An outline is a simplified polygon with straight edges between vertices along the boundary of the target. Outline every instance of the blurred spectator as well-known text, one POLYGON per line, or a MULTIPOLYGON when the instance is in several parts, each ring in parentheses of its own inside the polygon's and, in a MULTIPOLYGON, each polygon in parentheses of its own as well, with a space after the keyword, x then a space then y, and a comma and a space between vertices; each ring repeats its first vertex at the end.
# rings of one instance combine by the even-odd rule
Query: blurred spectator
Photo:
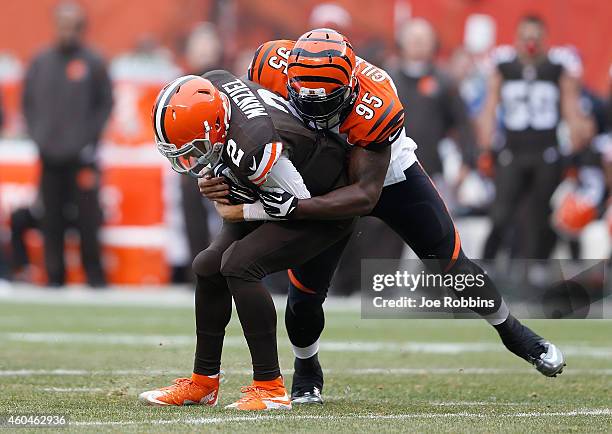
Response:
POLYGON ((157 81, 164 83, 171 80, 182 73, 174 63, 171 51, 166 48, 161 46, 153 35, 146 33, 140 36, 132 50, 113 59, 110 68, 110 74, 113 80, 153 81, 157 81))
MULTIPOLYGON (((2 243, 0 243, 0 281, 8 278, 8 268, 6 262, 4 258, 4 255, 2 243)), ((1 94, 0 95, 0 136, 2 135, 3 119, 3 114, 1 94)))
POLYGON ((9 277, 8 271, 8 267, 4 258, 4 253, 2 250, 2 245, 0 245, 0 285, 2 285, 6 279, 7 281, 9 277))
MULTIPOLYGON (((612 237, 612 65, 610 65, 609 72, 609 90, 607 103, 606 132, 600 135, 600 139, 598 145, 599 150, 602 154, 603 165, 607 189, 607 202, 605 205, 605 218, 608 229, 608 234, 612 237)), ((612 250, 609 254, 610 259, 612 260, 612 250)))
MULTIPOLYGON (((2 247, 3 247, 1 243, 0 244, 0 281, 6 279, 8 276, 8 268, 6 264, 6 262, 4 258, 4 253, 2 247)), ((1 95, 0 93, 0 137, 2 132, 3 119, 3 115, 1 95)))
MULTIPOLYGON (((190 252, 191 260, 201 251, 206 249, 210 242, 210 232, 208 224, 209 204, 200 194, 197 184, 193 178, 186 176, 181 176, 182 206, 190 252)), ((187 73, 201 75, 211 70, 222 68, 221 62, 223 54, 221 42, 215 26, 211 23, 201 23, 194 28, 187 41, 186 52, 187 73)))
POLYGON ((190 74, 201 75, 209 71, 222 68, 223 48, 217 29, 213 23, 208 22, 204 22, 197 25, 191 32, 187 40, 185 53, 187 66, 190 74))
POLYGON ((609 69, 609 77, 610 81, 609 88, 607 103, 607 119, 606 128, 608 132, 612 133, 612 64, 609 69))
POLYGON ((564 156, 564 173, 563 180, 556 189, 551 199, 552 211, 551 223, 553 228, 562 240, 566 241, 570 251, 571 259, 579 259, 583 256, 579 239, 587 225, 597 218, 600 213, 599 209, 603 202, 605 194, 605 177, 603 171, 600 144, 605 139, 606 127, 606 110, 605 103, 594 93, 583 86, 579 99, 581 112, 592 122, 595 136, 585 148, 572 153, 573 146, 570 135, 566 128, 562 128, 558 135, 562 153, 570 154, 564 156))
POLYGON ((13 280, 27 282, 31 282, 30 262, 25 241, 25 235, 28 230, 33 229, 39 230, 44 212, 38 197, 34 204, 29 207, 18 208, 11 213, 10 227, 11 229, 11 264, 13 280))
POLYGON ((232 66, 232 73, 238 77, 243 77, 246 73, 248 69, 253 58, 253 54, 256 49, 251 47, 239 51, 234 60, 232 66))
POLYGON ((52 46, 36 56, 29 67, 24 83, 23 106, 29 134, 37 145, 42 163, 41 194, 44 210, 42 229, 45 246, 45 261, 49 286, 61 286, 65 283, 64 236, 68 218, 75 217, 80 235, 82 261, 90 286, 102 287, 107 283, 101 266, 98 233, 102 217, 98 201, 99 175, 95 159, 97 144, 112 107, 112 93, 111 84, 103 60, 94 52, 83 44, 82 37, 86 22, 84 11, 75 3, 68 2, 59 4, 55 10, 56 40, 52 46))
POLYGON ((487 99, 481 118, 480 142, 487 155, 492 148, 497 122, 496 111, 500 104, 503 129, 505 136, 505 146, 497 155, 495 171, 496 197, 491 211, 492 227, 486 243, 483 256, 487 260, 495 257, 507 231, 515 222, 518 210, 525 204, 523 248, 522 257, 542 259, 549 257, 556 239, 549 223, 551 209, 549 205, 552 193, 560 182, 561 162, 558 146, 557 130, 562 117, 569 126, 572 145, 576 150, 584 145, 586 140, 584 125, 578 106, 580 63, 575 54, 565 50, 548 50, 545 45, 545 25, 538 16, 526 16, 519 23, 514 47, 501 47, 496 50, 496 66, 489 80, 487 99))
POLYGON ((4 116, 3 114, 2 95, 1 91, 0 94, 0 136, 2 136, 4 116))
POLYGON ((352 26, 352 19, 351 14, 343 7, 333 2, 319 3, 312 10, 309 19, 309 27, 314 28, 332 28, 342 33, 347 31, 352 26))
POLYGON ((351 41, 353 47, 359 55, 361 57, 376 65, 383 65, 386 60, 386 49, 384 37, 374 32, 363 32, 359 29, 355 28, 355 22, 349 10, 338 3, 332 2, 324 2, 315 5, 311 11, 308 22, 308 29, 323 28, 331 28, 347 36, 351 41))
POLYGON ((486 94, 486 77, 476 63, 472 54, 461 46, 452 52, 448 67, 448 73, 457 85, 460 94, 468 110, 470 118, 476 118, 482 109, 486 94))
POLYGON ((475 138, 466 107, 454 82, 434 64, 438 43, 436 34, 430 23, 424 19, 418 18, 409 21, 401 28, 399 36, 400 58, 398 67, 391 70, 390 74, 395 83, 400 99, 404 105, 406 134, 418 143, 417 155, 421 163, 447 199, 449 195, 442 176, 443 166, 439 151, 439 144, 446 137, 455 132, 458 144, 463 152, 463 161, 470 165, 472 161, 471 154, 475 144, 475 138))

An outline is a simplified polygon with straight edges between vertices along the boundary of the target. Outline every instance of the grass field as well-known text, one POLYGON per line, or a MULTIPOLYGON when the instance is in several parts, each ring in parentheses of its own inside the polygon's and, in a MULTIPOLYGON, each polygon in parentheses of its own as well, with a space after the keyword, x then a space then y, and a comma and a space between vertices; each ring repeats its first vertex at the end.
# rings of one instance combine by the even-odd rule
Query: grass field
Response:
MULTIPOLYGON (((328 312, 321 359, 326 369, 325 406, 294 407, 291 412, 243 413, 222 409, 239 396, 239 387, 249 383, 250 361, 235 313, 232 320, 223 357, 225 375, 219 407, 153 408, 137 403, 138 392, 167 384, 176 377, 189 375, 192 364, 194 327, 192 309, 186 302, 182 305, 97 303, 95 296, 78 303, 15 300, 0 297, 0 414, 45 413, 69 415, 71 431, 161 432, 174 431, 225 431, 359 432, 384 431, 441 432, 612 431, 612 323, 603 321, 533 321, 528 324, 565 350, 569 364, 560 378, 544 378, 526 363, 502 349, 493 330, 481 321, 399 320, 360 320, 358 310, 336 307, 328 312)), ((279 311, 279 346, 286 379, 290 385, 292 357, 279 311)))

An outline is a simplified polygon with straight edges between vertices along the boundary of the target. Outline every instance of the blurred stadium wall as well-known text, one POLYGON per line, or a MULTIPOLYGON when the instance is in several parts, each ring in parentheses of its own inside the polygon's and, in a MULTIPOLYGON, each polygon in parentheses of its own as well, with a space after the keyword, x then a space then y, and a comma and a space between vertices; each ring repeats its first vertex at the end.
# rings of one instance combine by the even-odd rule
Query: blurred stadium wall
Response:
MULTIPOLYGON (((549 29, 550 43, 556 45, 570 44, 577 47, 583 58, 586 84, 600 92, 607 89, 607 74, 612 54, 612 47, 605 38, 612 15, 612 2, 605 0, 400 0, 335 0, 330 2, 343 6, 351 15, 350 38, 356 41, 381 39, 387 50, 393 48, 394 28, 392 24, 408 10, 412 16, 423 16, 433 23, 440 35, 441 54, 444 55, 462 43, 466 18, 473 14, 487 14, 494 18, 497 26, 497 44, 512 43, 516 22, 524 13, 536 13, 545 18, 549 29)), ((259 45, 263 40, 279 37, 296 37, 309 27, 312 11, 315 6, 327 2, 319 0, 129 0, 81 0, 89 16, 89 40, 108 58, 131 49, 144 34, 154 35, 163 45, 173 49, 179 48, 193 25, 199 21, 215 21, 218 25, 230 52, 259 45)), ((28 60, 52 35, 51 10, 58 0, 3 1, 0 16, 0 51, 9 51, 22 60, 28 60)))
MULTIPOLYGON (((101 149, 104 185, 101 194, 106 223, 103 235, 105 262, 111 283, 166 283, 169 278, 169 263, 188 262, 185 251, 180 251, 179 231, 169 232, 171 213, 179 205, 169 205, 167 190, 177 189, 177 176, 170 172, 165 161, 154 150, 149 124, 150 107, 157 92, 163 83, 180 74, 184 66, 183 50, 187 36, 197 23, 210 20, 218 26, 224 46, 224 66, 240 74, 253 51, 263 41, 276 38, 294 38, 313 25, 322 25, 330 12, 320 6, 331 3, 342 6, 349 16, 335 16, 362 56, 376 63, 386 64, 395 52, 395 28, 409 16, 421 16, 431 20, 439 33, 441 59, 463 43, 467 18, 476 14, 489 15, 495 23, 495 45, 512 43, 517 21, 524 13, 538 13, 548 22, 550 45, 574 45, 581 55, 585 69, 584 80, 589 87, 601 93, 608 90, 608 70, 612 55, 609 33, 612 5, 609 0, 377 0, 336 0, 332 2, 307 0, 80 0, 88 15, 87 40, 110 62, 115 88, 115 106, 101 149), (160 63, 134 62, 126 53, 137 54, 147 44, 166 53, 160 63)), ((28 205, 35 199, 38 170, 35 149, 25 136, 20 110, 21 77, 30 58, 53 39, 52 10, 59 0, 22 0, 0 2, 0 90, 5 118, 0 146, 0 231, 6 235, 7 217, 14 208, 28 205)), ((77 251, 69 236, 68 256, 69 281, 83 281, 77 251)), ((30 253, 38 266, 35 281, 45 281, 41 265, 42 247, 40 238, 33 232, 29 237, 30 253)))

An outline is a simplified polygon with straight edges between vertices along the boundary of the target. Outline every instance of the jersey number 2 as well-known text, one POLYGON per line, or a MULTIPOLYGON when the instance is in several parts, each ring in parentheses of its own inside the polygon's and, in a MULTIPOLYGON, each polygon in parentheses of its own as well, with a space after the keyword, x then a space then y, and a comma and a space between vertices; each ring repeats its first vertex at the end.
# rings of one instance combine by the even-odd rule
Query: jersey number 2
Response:
POLYGON ((232 161, 235 166, 239 166, 240 162, 244 155, 244 151, 239 148, 236 143, 233 139, 229 139, 226 146, 226 150, 228 155, 232 161))

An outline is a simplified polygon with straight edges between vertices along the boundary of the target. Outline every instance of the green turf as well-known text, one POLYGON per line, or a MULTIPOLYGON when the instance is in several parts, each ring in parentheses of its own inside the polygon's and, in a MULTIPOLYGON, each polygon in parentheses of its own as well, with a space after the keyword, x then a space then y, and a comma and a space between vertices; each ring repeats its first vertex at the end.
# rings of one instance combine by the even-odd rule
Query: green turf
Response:
MULTIPOLYGON (((542 334, 560 345, 574 348, 565 373, 556 379, 543 378, 523 361, 502 350, 453 354, 393 350, 394 344, 423 343, 498 343, 495 332, 482 321, 397 320, 361 320, 357 312, 330 312, 323 342, 350 343, 388 343, 381 351, 322 351, 321 361, 328 370, 324 392, 325 406, 294 407, 293 411, 246 414, 215 408, 156 408, 140 405, 136 399, 138 392, 167 384, 179 373, 189 376, 194 346, 189 337, 194 331, 192 308, 168 308, 6 303, 0 306, 0 372, 0 413, 60 413, 69 415, 72 431, 158 432, 165 431, 215 431, 368 432, 375 431, 452 432, 612 431, 612 362, 603 355, 575 352, 581 347, 612 352, 611 322, 601 321, 533 321, 528 323, 542 334), (7 370, 85 370, 77 375, 8 375, 7 370), (360 369, 423 368, 423 373, 379 372, 365 375, 360 369), (498 369, 489 373, 470 371, 475 368, 498 369), (120 343, 103 340, 123 337, 130 341, 120 343), (607 413, 594 415, 599 409, 607 409, 607 413)), ((239 396, 239 387, 249 382, 250 358, 240 339, 241 332, 235 314, 227 334, 231 345, 224 350, 223 366, 228 372, 221 391, 221 404, 230 403, 239 396)), ((282 326, 278 330, 282 366, 287 369, 292 365, 291 351, 282 326)), ((290 370, 285 379, 290 383, 290 370)))

